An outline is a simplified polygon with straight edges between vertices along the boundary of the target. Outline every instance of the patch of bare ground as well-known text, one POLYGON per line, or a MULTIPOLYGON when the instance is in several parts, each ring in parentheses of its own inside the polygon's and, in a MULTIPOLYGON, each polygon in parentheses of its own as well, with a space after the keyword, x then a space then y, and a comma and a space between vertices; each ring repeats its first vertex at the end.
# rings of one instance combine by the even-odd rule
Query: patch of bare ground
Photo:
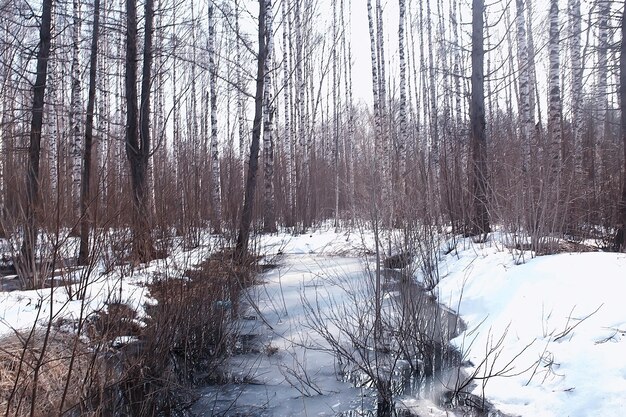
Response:
POLYGON ((109 402, 107 387, 111 370, 99 355, 78 339, 76 335, 51 328, 48 334, 44 330, 11 334, 0 339, 0 416, 42 416, 71 415, 89 416, 104 415, 102 405, 109 402))
POLYGON ((237 315, 241 292, 255 281, 257 259, 251 256, 243 260, 233 259, 232 251, 225 250, 213 254, 195 268, 186 271, 182 278, 174 278, 163 275, 157 277, 148 287, 151 296, 156 299, 157 304, 145 306, 148 318, 131 355, 127 355, 126 376, 123 386, 124 394, 130 404, 133 416, 143 416, 180 414, 195 401, 192 388, 201 383, 220 382, 219 367, 224 359, 233 349, 237 332, 234 319, 237 315))
POLYGON ((197 383, 219 382, 218 366, 234 348, 237 329, 234 324, 242 291, 254 282, 257 271, 257 258, 252 256, 242 260, 233 260, 232 251, 226 250, 214 254, 195 268, 186 271, 182 278, 160 273, 148 286, 149 293, 158 302, 144 306, 148 316, 140 320, 136 308, 119 302, 110 302, 105 308, 84 318, 80 324, 56 321, 47 332, 40 330, 30 333, 15 333, 0 339, 0 416, 100 416, 104 417, 126 415, 137 417, 172 416, 186 416, 188 407, 196 400, 192 390, 197 383), (74 332, 61 331, 73 326, 74 332))

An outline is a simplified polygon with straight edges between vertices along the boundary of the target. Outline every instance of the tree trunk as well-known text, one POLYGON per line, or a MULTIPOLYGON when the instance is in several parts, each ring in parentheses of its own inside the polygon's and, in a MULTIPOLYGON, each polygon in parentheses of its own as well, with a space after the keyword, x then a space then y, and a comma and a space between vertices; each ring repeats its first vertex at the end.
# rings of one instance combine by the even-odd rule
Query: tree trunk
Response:
POLYGON ((406 80, 405 38, 405 0, 399 0, 399 24, 398 29, 400 80, 399 126, 398 149, 400 162, 399 177, 399 189, 403 194, 405 191, 404 183, 406 174, 406 151, 405 151, 407 139, 407 103, 406 80))
POLYGON ((569 0, 570 47, 571 53, 571 69, 572 73, 571 84, 573 136, 574 148, 574 172, 578 182, 582 179, 582 163, 583 145, 582 146, 583 133, 583 70, 581 54, 581 40, 582 24, 581 5, 580 0, 569 0))
MULTIPOLYGON (((71 141, 71 145, 70 149, 71 159, 71 200, 72 214, 71 221, 76 222, 80 219, 81 172, 82 148, 80 131, 81 113, 81 91, 80 68, 79 55, 80 57, 80 42, 81 20, 80 0, 73 0, 73 21, 72 44, 71 85, 70 119, 71 141)), ((79 224, 72 224, 77 227, 79 224)))
POLYGON ((273 136, 274 100, 272 84, 272 60, 273 40, 272 25, 273 19, 272 4, 271 0, 263 0, 266 2, 265 9, 265 35, 266 51, 264 75, 264 86, 263 141, 264 185, 265 186, 264 201, 264 232, 276 232, 275 202, 274 189, 274 140, 273 136))
POLYGON ((220 165, 218 143, 217 120, 217 94, 216 90, 217 78, 217 66, 215 60, 215 38, 216 34, 215 25, 215 19, 213 7, 213 3, 209 4, 209 58, 210 114, 211 136, 211 199, 213 211, 212 215, 213 231, 217 233, 221 232, 221 223, 222 215, 221 204, 220 165))
POLYGON ((472 50, 471 55, 472 69, 471 82, 472 90, 471 95, 470 118, 471 127, 470 140, 472 152, 471 188, 473 195, 473 221, 471 227, 474 234, 484 237, 490 230, 487 206, 487 168, 486 127, 484 101, 484 37, 483 33, 484 27, 484 0, 473 0, 472 13, 472 50))
MULTIPOLYGON (((48 64, 50 53, 52 10, 53 0, 43 0, 42 5, 43 6, 39 40, 39 49, 37 54, 36 77, 33 89, 33 101, 26 184, 27 195, 25 213, 24 236, 20 263, 26 273, 36 274, 35 263, 35 248, 37 240, 37 211, 39 203, 40 183, 40 162, 41 134, 43 123, 43 113, 48 64)), ((35 274, 32 284, 37 284, 38 279, 35 274)))
POLYGON ((616 249, 626 252, 626 246, 624 236, 626 232, 626 148, 626 7, 622 13, 621 32, 622 37, 620 49, 620 67, 619 90, 621 110, 621 131, 623 146, 623 178, 621 201, 619 205, 621 221, 621 224, 618 224, 618 230, 616 238, 616 249))
POLYGON ((258 46, 256 88, 255 99, 255 110, 250 151, 249 164, 245 190, 244 201, 240 226, 235 253, 236 260, 243 260, 247 253, 251 226, 258 170, 259 145, 262 128, 263 98, 264 86, 264 77, 265 61, 267 53, 265 45, 265 11, 266 5, 265 0, 259 0, 258 46))
POLYGON ((516 22, 517 26, 518 61, 519 81, 519 109, 521 133, 523 145, 523 155, 522 164, 523 174, 525 177, 529 176, 531 153, 531 137, 532 129, 531 102, 530 70, 526 30, 524 0, 516 0, 517 16, 516 22))
POLYGON ((593 152, 594 162, 594 182, 593 186, 597 193, 602 184, 604 168, 600 148, 601 144, 605 142, 606 123, 608 102, 607 93, 608 70, 609 30, 610 0, 597 0, 598 8, 598 36, 597 77, 596 108, 597 113, 596 124, 596 133, 594 136, 593 152))
POLYGON ((558 0, 551 0, 549 24, 549 71, 548 75, 549 81, 548 90, 549 98, 549 126, 551 163, 550 167, 555 183, 558 193, 559 179, 561 172, 561 162, 562 158, 561 153, 562 131, 562 108, 560 88, 560 53, 559 30, 559 17, 558 0))
POLYGON ((136 0, 127 0, 126 68, 125 83, 127 109, 126 144, 126 153, 130 164, 133 210, 133 253, 135 260, 142 262, 150 260, 154 254, 154 250, 151 235, 151 225, 148 183, 148 167, 150 152, 150 85, 151 81, 152 45, 153 20, 154 16, 153 0, 146 0, 145 7, 145 29, 141 94, 141 118, 138 104, 137 85, 137 19, 136 0), (141 124, 137 126, 140 118, 141 124))
POLYGON ((80 201, 81 210, 80 217, 80 239, 79 256, 78 261, 79 265, 86 265, 89 257, 89 234, 92 223, 92 218, 89 207, 91 203, 91 167, 93 135, 93 126, 96 91, 97 65, 99 30, 100 8, 100 0, 94 0, 94 6, 93 27, 92 32, 88 97, 85 130, 85 146, 83 158, 82 179, 80 201))

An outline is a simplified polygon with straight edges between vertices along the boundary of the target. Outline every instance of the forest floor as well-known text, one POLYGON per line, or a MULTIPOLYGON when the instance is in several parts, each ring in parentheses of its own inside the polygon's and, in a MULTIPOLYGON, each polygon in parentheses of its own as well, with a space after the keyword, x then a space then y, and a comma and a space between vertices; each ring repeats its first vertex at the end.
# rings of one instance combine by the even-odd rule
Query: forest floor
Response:
MULTIPOLYGON (((486 398, 507 415, 542 417, 578 416, 621 416, 626 405, 626 311, 623 300, 626 289, 626 254, 597 252, 571 253, 533 257, 527 251, 525 261, 520 263, 520 253, 506 245, 506 234, 493 233, 485 243, 473 243, 470 238, 440 239, 437 248, 438 279, 431 291, 437 300, 460 314, 468 328, 451 341, 463 353, 466 374, 476 376, 473 394, 486 398)), ((330 362, 321 358, 329 353, 319 349, 307 351, 307 358, 287 345, 297 336, 303 345, 320 343, 316 336, 292 325, 292 320, 302 308, 303 294, 327 284, 329 277, 343 277, 352 283, 358 282, 375 247, 371 231, 335 233, 333 227, 301 235, 281 234, 261 237, 256 246, 270 263, 278 263, 278 267, 265 273, 262 278, 268 285, 256 286, 250 301, 265 300, 260 310, 274 314, 255 320, 254 326, 272 326, 282 337, 263 340, 263 362, 256 365, 258 370, 268 370, 263 381, 265 398, 272 398, 266 383, 273 378, 277 389, 282 389, 277 380, 289 382, 290 391, 282 391, 280 406, 292 413, 314 415, 349 410, 354 405, 331 395, 312 406, 302 399, 312 397, 316 387, 326 392, 345 392, 337 385, 321 385, 314 379, 326 375, 323 381, 333 380, 336 369, 326 367, 330 362), (278 360, 289 360, 293 367, 271 368, 278 360)), ((94 274, 87 291, 86 304, 70 298, 64 288, 23 291, 0 291, 0 336, 35 326, 45 326, 49 319, 69 327, 84 308, 83 314, 104 309, 110 303, 126 303, 137 310, 140 324, 145 304, 154 303, 146 289, 146 283, 163 274, 180 277, 190 266, 199 264, 217 246, 208 236, 204 244, 192 250, 176 249, 168 258, 137 267, 118 266, 106 272, 103 267, 94 274)), ((412 266, 416 280, 432 285, 432 276, 423 275, 428 270, 417 257, 412 266)), ((433 406, 431 415, 437 415, 433 406)))

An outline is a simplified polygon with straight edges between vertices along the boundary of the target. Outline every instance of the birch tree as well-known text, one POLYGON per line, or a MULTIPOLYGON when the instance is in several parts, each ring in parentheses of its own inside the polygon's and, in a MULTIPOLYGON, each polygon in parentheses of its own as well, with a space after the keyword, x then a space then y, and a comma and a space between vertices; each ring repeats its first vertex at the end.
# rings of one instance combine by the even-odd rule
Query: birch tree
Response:
MULTIPOLYGON (((609 28, 610 0, 597 0, 598 12, 598 41, 597 64, 597 74, 596 109, 597 113, 596 122, 596 132, 593 146, 594 166, 594 177, 596 181, 601 181, 604 169, 600 149, 601 144, 604 142, 606 128, 608 100, 607 95, 608 69, 607 65, 609 44, 608 45, 609 28)), ((596 183, 595 189, 598 184, 596 183)))
POLYGON ((265 7, 265 34, 266 56, 264 60, 264 74, 263 137, 264 189, 264 231, 269 232, 276 232, 276 226, 274 186, 274 142, 273 131, 274 105, 272 68, 273 46, 273 13, 271 0, 261 0, 266 2, 265 7))
POLYGON ((73 0, 72 48, 71 77, 70 125, 71 137, 70 155, 71 163, 71 204, 73 217, 72 221, 77 221, 80 217, 81 168, 82 158, 81 123, 81 95, 80 58, 81 9, 81 4, 80 0, 73 0))
POLYGON ((531 103, 530 68, 526 30, 524 0, 516 0, 517 16, 516 22, 517 30, 517 40, 519 83, 519 108, 521 132, 523 143, 523 170, 525 176, 529 175, 531 151, 531 133, 533 128, 531 114, 531 103))
POLYGON ((217 93, 216 89, 217 81, 217 66, 215 60, 215 38, 216 34, 215 25, 214 7, 212 1, 209 4, 209 62, 210 108, 211 140, 211 198, 213 210, 213 215, 212 219, 214 232, 219 232, 221 229, 221 217, 222 219, 221 204, 220 169, 218 142, 217 111, 217 93))
POLYGON ((569 23, 571 76, 572 125, 574 148, 574 168, 575 176, 579 178, 582 176, 582 160, 583 148, 582 144, 583 136, 583 70, 581 55, 581 44, 582 24, 581 5, 580 0, 569 0, 569 23))
POLYGON ((400 89, 399 128, 398 149, 400 161, 400 168, 399 172, 400 178, 400 190, 404 191, 404 179, 406 175, 406 161, 407 123, 407 106, 406 75, 405 40, 405 19, 406 9, 405 0, 399 0, 399 19, 398 34, 399 50, 400 89))
POLYGON ((626 6, 622 12, 621 23, 621 38, 619 68, 620 72, 619 85, 619 91, 621 107, 620 110, 620 121, 623 146, 623 164, 622 189, 621 199, 619 203, 619 213, 620 217, 618 221, 617 233, 615 241, 617 250, 626 251, 625 237, 626 229, 626 6))
POLYGON ((549 71, 548 75, 549 125, 550 147, 551 161, 550 168, 558 188, 558 178, 561 172, 561 165, 562 119, 562 107, 560 87, 560 50, 559 27, 559 15, 558 0, 551 0, 549 19, 549 71))

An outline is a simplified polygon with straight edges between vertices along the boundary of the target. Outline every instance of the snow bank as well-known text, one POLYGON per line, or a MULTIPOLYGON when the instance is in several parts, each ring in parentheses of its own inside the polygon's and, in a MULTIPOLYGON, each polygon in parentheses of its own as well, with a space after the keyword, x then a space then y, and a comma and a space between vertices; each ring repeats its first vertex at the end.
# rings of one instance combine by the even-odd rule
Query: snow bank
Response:
POLYGON ((613 253, 569 253, 535 258, 517 266, 511 254, 500 245, 469 245, 465 240, 463 249, 445 256, 440 264, 442 280, 437 288, 440 301, 457 310, 468 325, 468 330, 453 341, 465 352, 472 365, 469 371, 476 371, 479 377, 489 373, 499 375, 484 382, 480 380, 473 394, 485 395, 502 411, 515 415, 540 417, 557 416, 622 416, 626 403, 626 336, 626 312, 623 301, 626 285, 626 255, 613 253))

